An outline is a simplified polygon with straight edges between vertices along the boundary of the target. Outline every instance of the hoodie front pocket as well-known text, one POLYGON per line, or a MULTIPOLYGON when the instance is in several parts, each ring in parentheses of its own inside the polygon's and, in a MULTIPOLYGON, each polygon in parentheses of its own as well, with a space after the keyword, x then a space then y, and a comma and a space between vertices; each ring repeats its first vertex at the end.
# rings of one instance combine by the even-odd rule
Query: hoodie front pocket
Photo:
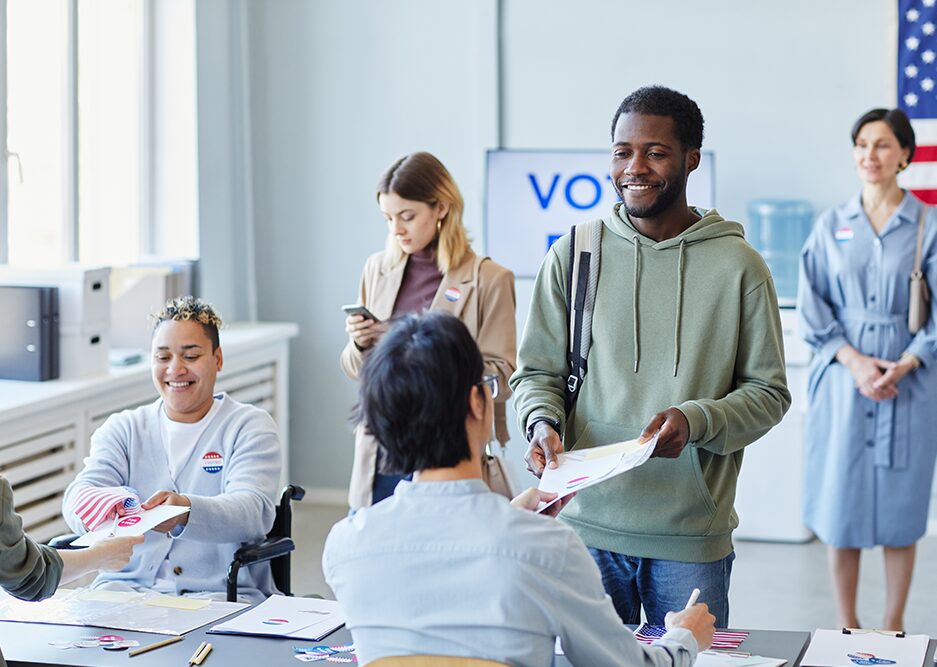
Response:
POLYGON ((696 482, 698 492, 700 497, 711 514, 715 514, 717 508, 714 500, 705 481, 699 459, 699 453, 695 448, 687 447, 687 455, 690 460, 693 477, 696 482))

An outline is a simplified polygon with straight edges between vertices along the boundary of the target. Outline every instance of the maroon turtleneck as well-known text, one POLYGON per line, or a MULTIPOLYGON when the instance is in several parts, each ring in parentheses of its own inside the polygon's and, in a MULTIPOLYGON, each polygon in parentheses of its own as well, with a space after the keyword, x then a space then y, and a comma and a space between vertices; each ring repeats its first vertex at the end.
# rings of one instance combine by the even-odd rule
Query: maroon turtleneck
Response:
POLYGON ((412 253, 408 258, 392 314, 396 315, 413 312, 421 313, 430 307, 444 275, 439 271, 436 261, 436 247, 434 243, 420 251, 412 253))

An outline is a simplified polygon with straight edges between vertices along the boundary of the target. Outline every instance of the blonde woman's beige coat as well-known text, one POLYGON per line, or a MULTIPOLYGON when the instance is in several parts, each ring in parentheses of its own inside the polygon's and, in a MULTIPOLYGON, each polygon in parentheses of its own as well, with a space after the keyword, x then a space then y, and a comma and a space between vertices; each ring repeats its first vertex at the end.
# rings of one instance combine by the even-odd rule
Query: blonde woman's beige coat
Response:
MULTIPOLYGON (((459 265, 445 274, 429 309, 448 312, 461 319, 476 340, 482 353, 486 372, 498 375, 501 391, 495 404, 495 435, 502 445, 508 440, 504 403, 510 394, 508 381, 516 367, 515 289, 513 273, 486 257, 480 257, 470 250, 459 265)), ((361 279, 358 300, 382 321, 390 318, 397 298, 406 264, 406 256, 392 266, 385 266, 384 251, 368 257, 361 279)), ((356 430, 353 468, 349 491, 349 505, 353 510, 370 505, 377 454, 377 442, 359 426, 356 430)), ((357 379, 367 353, 360 351, 350 339, 341 355, 341 368, 351 379, 357 379)))

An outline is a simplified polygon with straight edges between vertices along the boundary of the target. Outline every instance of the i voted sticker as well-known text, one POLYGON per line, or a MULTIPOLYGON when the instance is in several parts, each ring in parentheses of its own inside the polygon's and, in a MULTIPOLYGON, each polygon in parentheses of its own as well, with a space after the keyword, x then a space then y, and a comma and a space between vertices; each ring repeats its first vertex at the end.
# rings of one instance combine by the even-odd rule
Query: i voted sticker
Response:
POLYGON ((457 288, 453 287, 446 290, 444 294, 445 298, 450 302, 454 302, 458 301, 461 297, 461 291, 457 288))
POLYGON ((847 654, 849 658, 854 664, 862 666, 883 665, 892 665, 896 664, 896 661, 884 658, 880 658, 871 653, 861 652, 847 654))
POLYGON ((117 525, 121 527, 125 527, 132 526, 141 521, 142 517, 136 515, 127 517, 119 521, 117 525))
POLYGON ((290 622, 288 619, 278 618, 270 618, 261 622, 269 625, 284 625, 290 622))
POLYGON ((224 460, 220 453, 211 451, 207 453, 202 457, 201 464, 202 469, 206 472, 213 474, 220 472, 223 468, 224 460))
POLYGON ((854 236, 854 230, 850 227, 844 226, 836 229, 834 235, 836 240, 841 243, 847 242, 852 240, 854 236))

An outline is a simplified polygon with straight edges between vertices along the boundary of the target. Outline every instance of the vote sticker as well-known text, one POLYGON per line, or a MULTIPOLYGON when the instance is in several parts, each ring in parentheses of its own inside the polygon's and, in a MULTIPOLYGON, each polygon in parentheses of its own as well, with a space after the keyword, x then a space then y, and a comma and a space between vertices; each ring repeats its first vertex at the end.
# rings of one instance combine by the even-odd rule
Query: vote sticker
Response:
POLYGON ((450 302, 454 302, 458 301, 461 297, 461 293, 459 289, 454 287, 446 290, 444 294, 445 298, 450 302))
POLYGON ((142 517, 136 515, 132 516, 126 517, 119 521, 117 525, 121 527, 127 527, 132 526, 138 523, 142 520, 142 517))
POLYGON ((211 451, 207 453, 202 457, 201 466, 204 471, 212 474, 216 474, 222 470, 224 463, 224 459, 220 453, 211 451))
POLYGON ((278 626, 285 625, 289 623, 289 619, 277 618, 271 618, 261 621, 265 624, 278 626))
POLYGON ((840 243, 844 243, 852 240, 854 236, 854 230, 850 227, 844 226, 836 229, 834 234, 836 241, 840 243))

